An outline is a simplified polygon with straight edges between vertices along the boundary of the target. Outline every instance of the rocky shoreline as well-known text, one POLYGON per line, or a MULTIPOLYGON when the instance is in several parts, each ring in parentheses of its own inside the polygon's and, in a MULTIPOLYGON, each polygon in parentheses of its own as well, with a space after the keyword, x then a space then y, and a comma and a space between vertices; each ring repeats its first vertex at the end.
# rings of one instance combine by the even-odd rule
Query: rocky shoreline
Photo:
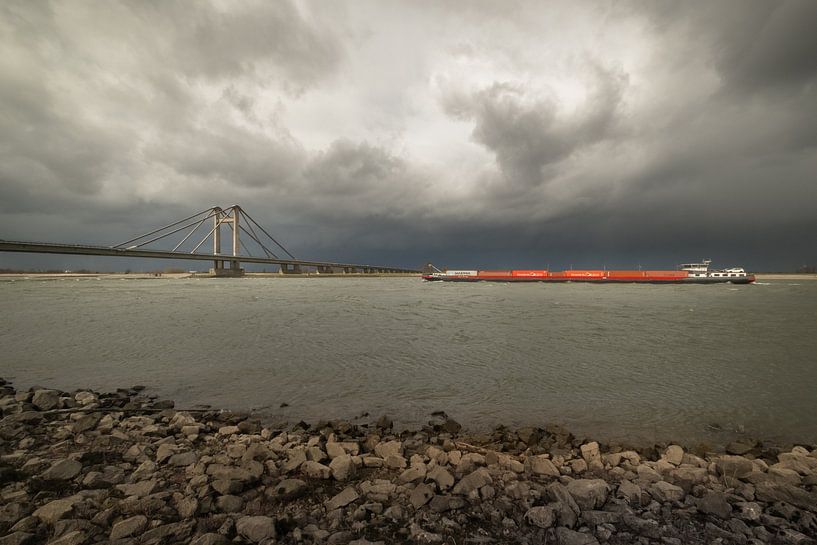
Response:
POLYGON ((90 391, 64 392, 39 387, 19 392, 0 378, 0 545, 105 543, 121 545, 195 544, 293 544, 364 545, 373 543, 462 544, 690 544, 817 543, 817 451, 814 444, 783 448, 758 442, 729 444, 725 453, 691 451, 678 445, 654 445, 637 448, 580 440, 559 426, 513 430, 500 427, 487 434, 461 435, 461 425, 439 412, 421 429, 396 432, 387 416, 365 424, 331 421, 272 429, 246 414, 212 410, 180 411, 135 387, 105 394, 90 391))

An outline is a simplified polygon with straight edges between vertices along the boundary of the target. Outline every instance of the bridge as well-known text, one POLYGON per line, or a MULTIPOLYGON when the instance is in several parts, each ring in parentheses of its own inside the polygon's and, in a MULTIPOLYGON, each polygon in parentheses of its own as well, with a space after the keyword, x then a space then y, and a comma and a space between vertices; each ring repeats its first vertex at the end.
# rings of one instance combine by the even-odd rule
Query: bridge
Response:
POLYGON ((185 218, 112 246, 104 246, 12 241, 0 240, 0 252, 17 252, 159 259, 209 261, 213 264, 209 275, 219 277, 232 277, 243 276, 244 272, 241 263, 249 263, 279 265, 281 274, 299 274, 313 269, 320 274, 333 273, 362 274, 419 273, 419 270, 373 265, 307 260, 298 259, 293 255, 237 204, 226 208, 214 206, 185 218), (222 229, 225 225, 230 231, 227 254, 222 251, 222 229), (181 238, 171 249, 149 247, 161 241, 166 244, 175 242, 176 238, 181 238), (211 253, 198 252, 202 246, 213 248, 211 253), (199 240, 198 236, 209 227, 209 231, 199 240), (259 255, 253 255, 250 248, 254 249, 259 255), (246 236, 242 241, 241 232, 246 236))

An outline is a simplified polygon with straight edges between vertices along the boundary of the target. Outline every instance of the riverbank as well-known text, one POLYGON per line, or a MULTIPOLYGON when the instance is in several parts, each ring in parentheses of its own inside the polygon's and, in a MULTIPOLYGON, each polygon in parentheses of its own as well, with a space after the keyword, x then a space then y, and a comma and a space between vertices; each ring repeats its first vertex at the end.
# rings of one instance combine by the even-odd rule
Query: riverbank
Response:
POLYGON ((559 426, 513 430, 501 427, 484 434, 461 435, 461 425, 439 412, 419 429, 396 432, 387 416, 359 425, 335 421, 271 428, 246 414, 211 410, 181 411, 136 387, 105 394, 90 391, 64 392, 42 388, 19 392, 0 379, 0 498, 0 544, 140 544, 315 543, 363 545, 373 543, 554 543, 574 545, 641 543, 813 543, 817 530, 817 451, 814 444, 783 448, 763 443, 725 445, 724 449, 687 449, 677 445, 606 445, 580 440, 559 426))

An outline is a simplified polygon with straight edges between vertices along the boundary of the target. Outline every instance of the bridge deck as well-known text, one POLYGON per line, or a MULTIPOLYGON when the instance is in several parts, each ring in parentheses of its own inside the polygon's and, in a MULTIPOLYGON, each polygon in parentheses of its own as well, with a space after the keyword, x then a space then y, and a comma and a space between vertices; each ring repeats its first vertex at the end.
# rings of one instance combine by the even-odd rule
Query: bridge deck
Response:
POLYGON ((367 269, 404 273, 419 273, 419 270, 406 269, 384 266, 316 261, 278 259, 262 257, 205 254, 136 249, 123 249, 100 246, 33 242, 10 241, 0 240, 0 252, 17 252, 80 255, 139 258, 209 261, 238 261, 246 263, 273 264, 291 266, 304 266, 367 269))

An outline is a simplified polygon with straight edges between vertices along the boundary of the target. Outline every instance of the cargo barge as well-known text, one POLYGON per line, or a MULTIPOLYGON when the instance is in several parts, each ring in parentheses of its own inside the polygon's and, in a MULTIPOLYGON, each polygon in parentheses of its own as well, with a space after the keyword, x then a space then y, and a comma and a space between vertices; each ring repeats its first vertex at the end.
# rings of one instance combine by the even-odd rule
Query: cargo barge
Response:
POLYGON ((491 282, 578 282, 601 283, 641 283, 664 284, 706 284, 721 283, 748 284, 755 281, 755 276, 746 272, 743 268, 732 268, 716 270, 709 270, 710 259, 699 263, 681 264, 677 270, 573 270, 556 271, 540 270, 458 270, 436 271, 423 274, 423 279, 429 281, 468 282, 486 281, 491 282))

